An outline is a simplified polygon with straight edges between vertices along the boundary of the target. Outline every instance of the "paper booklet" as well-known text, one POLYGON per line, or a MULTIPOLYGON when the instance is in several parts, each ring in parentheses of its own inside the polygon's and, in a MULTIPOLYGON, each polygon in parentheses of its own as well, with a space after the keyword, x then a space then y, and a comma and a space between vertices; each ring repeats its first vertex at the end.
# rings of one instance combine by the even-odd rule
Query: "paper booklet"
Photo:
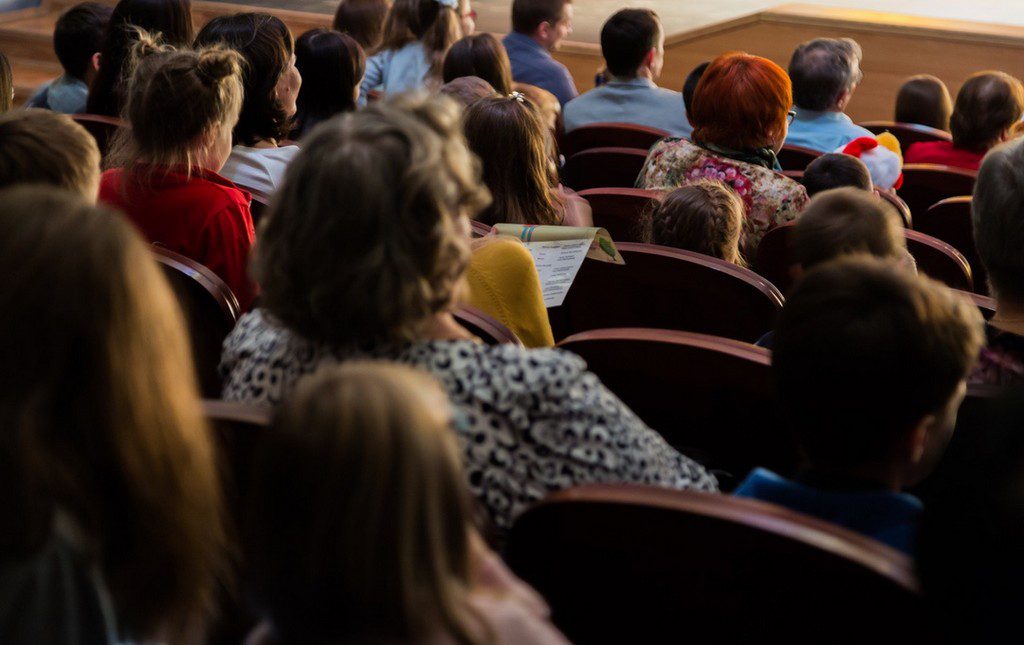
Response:
POLYGON ((514 237, 522 241, 532 254, 539 275, 545 306, 552 307, 562 304, 585 257, 617 264, 625 264, 606 229, 596 227, 538 226, 515 224, 498 224, 493 227, 499 236, 514 237))

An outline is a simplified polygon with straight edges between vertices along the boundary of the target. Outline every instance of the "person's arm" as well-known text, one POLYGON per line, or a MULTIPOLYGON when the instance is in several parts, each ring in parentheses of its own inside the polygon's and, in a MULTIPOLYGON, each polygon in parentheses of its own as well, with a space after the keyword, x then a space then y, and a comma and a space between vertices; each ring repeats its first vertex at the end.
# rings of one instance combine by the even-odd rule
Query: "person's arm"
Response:
POLYGON ((552 75, 551 81, 552 85, 549 89, 558 99, 564 110, 564 105, 574 98, 579 95, 573 79, 567 68, 560 65, 559 73, 552 75))
POLYGON ((203 236, 205 266, 222 278, 238 299, 241 310, 248 311, 256 294, 256 286, 249 274, 249 258, 254 239, 254 231, 249 208, 232 203, 210 216, 207 220, 203 236))
POLYGON ((366 105, 369 93, 380 88, 383 84, 383 80, 385 64, 384 60, 386 52, 381 52, 367 58, 365 73, 362 81, 360 85, 360 92, 358 101, 360 105, 366 105))

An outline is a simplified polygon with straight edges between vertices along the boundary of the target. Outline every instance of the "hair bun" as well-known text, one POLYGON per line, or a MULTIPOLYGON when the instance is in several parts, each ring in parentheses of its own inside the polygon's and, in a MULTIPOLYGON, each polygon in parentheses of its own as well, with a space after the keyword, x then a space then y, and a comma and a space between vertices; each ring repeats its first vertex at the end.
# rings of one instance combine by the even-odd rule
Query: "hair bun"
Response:
POLYGON ((214 85, 226 78, 240 74, 242 58, 236 51, 222 47, 213 47, 198 50, 197 73, 206 85, 214 85))
POLYGON ((159 33, 153 33, 134 26, 135 36, 135 41, 130 50, 130 59, 134 67, 143 60, 154 55, 175 51, 175 47, 163 43, 159 33))

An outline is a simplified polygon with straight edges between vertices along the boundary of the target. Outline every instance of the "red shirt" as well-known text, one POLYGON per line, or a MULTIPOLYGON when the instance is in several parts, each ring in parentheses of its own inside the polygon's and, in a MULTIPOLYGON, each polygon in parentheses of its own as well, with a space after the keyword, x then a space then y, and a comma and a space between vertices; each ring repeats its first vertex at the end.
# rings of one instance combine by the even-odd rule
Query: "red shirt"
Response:
POLYGON ((112 169, 103 173, 98 199, 122 210, 148 240, 203 264, 223 279, 236 296, 243 311, 248 310, 255 295, 255 287, 248 274, 248 259, 255 235, 250 209, 251 196, 217 173, 195 168, 189 178, 179 169, 154 172, 150 181, 143 185, 128 181, 126 190, 124 169, 112 169))
POLYGON ((904 156, 904 163, 921 163, 945 165, 969 170, 977 171, 987 151, 975 151, 957 148, 951 142, 940 141, 938 142, 919 142, 909 146, 904 156))

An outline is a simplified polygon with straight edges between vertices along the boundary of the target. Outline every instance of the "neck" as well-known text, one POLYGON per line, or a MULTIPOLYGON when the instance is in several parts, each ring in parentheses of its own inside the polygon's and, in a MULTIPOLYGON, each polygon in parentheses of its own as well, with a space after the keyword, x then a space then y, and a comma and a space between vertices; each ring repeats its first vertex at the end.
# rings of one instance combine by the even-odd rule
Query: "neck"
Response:
POLYGON ((612 75, 612 80, 623 81, 628 81, 640 78, 654 81, 654 76, 652 71, 649 67, 643 66, 630 75, 626 76, 618 76, 612 75))
POLYGON ((900 492, 904 485, 904 478, 899 469, 889 464, 869 464, 842 468, 818 468, 812 467, 808 469, 812 476, 818 479, 841 482, 845 481, 858 482, 863 482, 876 485, 880 489, 895 492, 900 492))
POLYGON ((426 340, 471 340, 475 337, 458 323, 450 312, 444 311, 434 315, 427 323, 424 330, 424 336, 426 340))
POLYGON ((550 51, 549 46, 541 38, 538 34, 522 34, 528 37, 542 47, 545 51, 550 51))
POLYGON ((276 139, 270 138, 268 139, 261 139, 255 142, 251 147, 254 148, 274 148, 278 147, 278 143, 276 139))

